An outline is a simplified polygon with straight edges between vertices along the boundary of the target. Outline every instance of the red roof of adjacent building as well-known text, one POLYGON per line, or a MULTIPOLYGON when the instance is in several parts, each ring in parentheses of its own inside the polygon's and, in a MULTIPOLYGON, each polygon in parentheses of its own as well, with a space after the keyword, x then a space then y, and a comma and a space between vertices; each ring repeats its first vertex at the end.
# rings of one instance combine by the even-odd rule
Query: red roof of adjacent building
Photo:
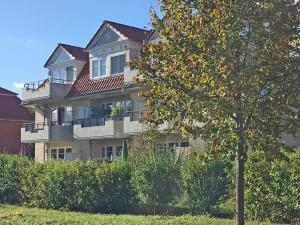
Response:
POLYGON ((69 92, 66 97, 74 97, 82 95, 86 95, 91 94, 105 92, 120 89, 124 87, 124 75, 113 76, 111 77, 94 80, 90 79, 89 67, 89 63, 87 63, 84 67, 72 86, 69 92))
POLYGON ((18 98, 16 93, 10 91, 0 87, 0 106, 1 104, 0 111, 0 120, 8 120, 29 121, 34 121, 34 115, 26 108, 20 103, 22 103, 21 99, 18 98))
POLYGON ((126 25, 110 21, 107 21, 105 20, 93 37, 87 45, 85 49, 87 49, 96 37, 97 35, 101 30, 105 24, 108 24, 114 28, 129 39, 135 41, 140 42, 144 41, 151 31, 149 30, 144 29, 126 25))

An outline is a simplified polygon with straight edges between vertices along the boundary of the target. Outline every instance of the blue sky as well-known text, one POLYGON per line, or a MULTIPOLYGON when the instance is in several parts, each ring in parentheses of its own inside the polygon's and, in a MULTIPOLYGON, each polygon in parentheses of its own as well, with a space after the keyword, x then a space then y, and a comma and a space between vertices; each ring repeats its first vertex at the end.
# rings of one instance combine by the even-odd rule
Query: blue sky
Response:
POLYGON ((58 43, 64 43, 84 47, 92 37, 104 20, 109 20, 139 27, 149 27, 150 17, 149 11, 151 7, 159 11, 159 6, 156 0, 90 0, 86 1, 74 0, 53 0, 49 1, 33 0, 22 1, 18 0, 1 0, 0 15, 0 86, 18 93, 22 92, 19 87, 22 83, 39 80, 46 78, 48 72, 42 67, 58 43))

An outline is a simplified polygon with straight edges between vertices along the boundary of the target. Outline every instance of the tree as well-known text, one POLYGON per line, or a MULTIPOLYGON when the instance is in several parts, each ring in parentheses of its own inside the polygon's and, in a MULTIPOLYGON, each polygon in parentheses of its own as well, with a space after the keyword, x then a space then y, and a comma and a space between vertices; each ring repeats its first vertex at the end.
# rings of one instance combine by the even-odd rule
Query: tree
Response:
POLYGON ((218 149, 230 145, 232 151, 236 153, 236 175, 237 224, 244 224, 244 164, 249 146, 267 151, 278 149, 282 144, 279 136, 283 131, 293 135, 299 126, 299 113, 298 109, 300 92, 299 64, 299 3, 291 0, 213 0, 161 0, 161 10, 164 19, 160 19, 154 11, 152 17, 152 24, 160 39, 159 43, 145 43, 142 58, 135 60, 131 65, 139 70, 137 82, 148 87, 141 93, 145 98, 149 111, 148 121, 154 124, 160 124, 164 121, 175 120, 173 128, 179 130, 182 134, 202 138, 206 140, 218 140, 218 149))

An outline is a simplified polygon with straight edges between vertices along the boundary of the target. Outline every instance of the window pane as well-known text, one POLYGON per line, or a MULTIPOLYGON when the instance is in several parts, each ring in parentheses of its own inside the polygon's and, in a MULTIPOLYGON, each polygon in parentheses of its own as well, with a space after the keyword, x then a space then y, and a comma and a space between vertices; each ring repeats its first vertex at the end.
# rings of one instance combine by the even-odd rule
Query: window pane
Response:
POLYGON ((59 72, 59 79, 58 83, 64 83, 64 82, 66 78, 66 74, 65 76, 66 70, 65 68, 62 69, 60 69, 59 72))
POLYGON ((66 68, 67 74, 67 81, 69 82, 73 82, 73 66, 68 67, 66 68))
POLYGON ((126 59, 125 55, 121 55, 120 57, 119 55, 119 71, 117 72, 121 73, 124 72, 125 62, 126 64, 126 59))
POLYGON ((181 142, 180 145, 180 147, 189 147, 189 142, 181 142))
POLYGON ((53 82, 57 82, 57 81, 59 78, 59 71, 58 70, 54 70, 53 72, 52 70, 52 80, 53 82))
POLYGON ((92 63, 92 77, 94 78, 99 77, 99 60, 93 60, 92 63))
POLYGON ((65 107, 65 122, 67 123, 71 123, 73 121, 72 108, 73 107, 65 107))
POLYGON ((106 74, 106 59, 102 59, 101 61, 100 59, 100 76, 105 76, 106 74))
POLYGON ((113 154, 113 148, 111 147, 107 147, 106 153, 108 158, 112 158, 111 157, 113 154))
POLYGON ((63 149, 58 149, 58 159, 64 159, 64 154, 65 150, 63 149))
POLYGON ((112 57, 111 60, 111 74, 115 74, 118 73, 118 56, 114 57, 112 57))
POLYGON ((66 153, 71 153, 72 152, 72 148, 66 148, 66 153))
POLYGON ((102 150, 101 155, 103 159, 104 157, 105 159, 106 155, 105 147, 102 147, 102 150))
POLYGON ((111 74, 115 74, 124 72, 124 68, 126 63, 126 56, 124 55, 121 55, 113 57, 111 59, 111 74))
POLYGON ((50 158, 53 159, 57 159, 57 149, 51 149, 51 151, 50 158))
POLYGON ((116 156, 121 156, 121 154, 122 146, 117 146, 116 149, 116 156))

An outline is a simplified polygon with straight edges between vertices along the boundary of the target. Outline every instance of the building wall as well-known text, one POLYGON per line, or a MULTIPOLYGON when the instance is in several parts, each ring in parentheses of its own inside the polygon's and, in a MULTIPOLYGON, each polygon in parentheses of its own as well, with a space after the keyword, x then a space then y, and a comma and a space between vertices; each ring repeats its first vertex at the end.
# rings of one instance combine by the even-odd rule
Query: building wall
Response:
POLYGON ((35 143, 35 161, 38 162, 44 162, 44 161, 46 158, 44 154, 44 143, 40 142, 36 142, 38 143, 35 143))
POLYGON ((21 150, 21 145, 22 147, 21 140, 21 129, 23 126, 23 122, 19 121, 10 121, 0 120, 0 152, 2 151, 6 151, 12 153, 19 153, 21 150))

